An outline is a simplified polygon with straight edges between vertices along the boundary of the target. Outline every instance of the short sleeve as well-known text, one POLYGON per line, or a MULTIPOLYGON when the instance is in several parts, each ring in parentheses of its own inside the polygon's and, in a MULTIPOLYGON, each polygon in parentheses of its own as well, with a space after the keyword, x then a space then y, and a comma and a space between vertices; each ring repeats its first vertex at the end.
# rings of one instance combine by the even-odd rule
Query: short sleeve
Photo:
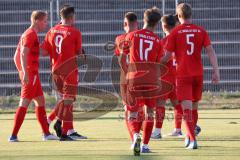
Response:
POLYGON ((157 62, 161 62, 160 61, 163 56, 163 44, 161 40, 159 43, 159 47, 157 59, 157 62))
POLYGON ((115 40, 115 48, 114 52, 116 56, 120 55, 120 51, 119 47, 120 43, 118 41, 118 36, 115 40))
POLYGON ((76 36, 77 34, 76 40, 77 38, 76 43, 76 53, 79 54, 77 53, 82 53, 82 35, 80 31, 77 31, 76 36))
POLYGON ((41 48, 44 50, 46 50, 49 55, 50 52, 50 47, 51 49, 49 40, 50 36, 50 30, 46 35, 43 42, 40 47, 41 48))
POLYGON ((204 40, 203 45, 205 48, 210 45, 211 45, 211 41, 209 36, 207 32, 205 30, 204 32, 204 40))
POLYGON ((172 32, 169 36, 164 47, 165 47, 166 50, 170 52, 175 52, 176 46, 176 36, 175 32, 172 32))
POLYGON ((36 40, 36 36, 33 34, 28 34, 24 36, 23 36, 21 40, 21 46, 31 48, 33 47, 36 40))
POLYGON ((124 41, 122 42, 120 47, 122 47, 122 49, 123 51, 122 50, 123 54, 127 54, 125 55, 129 54, 131 47, 133 42, 132 41, 134 35, 135 34, 131 33, 126 36, 124 41))

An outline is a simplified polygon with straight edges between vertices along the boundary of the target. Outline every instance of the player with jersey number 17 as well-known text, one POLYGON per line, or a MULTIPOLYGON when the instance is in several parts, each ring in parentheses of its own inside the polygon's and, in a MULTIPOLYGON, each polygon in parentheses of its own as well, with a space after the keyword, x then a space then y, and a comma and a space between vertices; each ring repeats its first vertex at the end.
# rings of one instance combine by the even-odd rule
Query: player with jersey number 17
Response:
POLYGON ((158 8, 154 7, 155 8, 147 9, 144 13, 144 28, 130 33, 126 36, 125 40, 131 44, 126 52, 122 53, 120 62, 123 69, 127 76, 127 81, 128 81, 126 94, 128 99, 126 102, 127 104, 128 116, 128 126, 130 129, 133 136, 133 149, 134 155, 140 155, 140 153, 149 153, 150 151, 148 144, 150 139, 153 127, 154 121, 153 113, 156 105, 156 98, 148 93, 149 91, 154 89, 157 86, 158 78, 159 77, 157 73, 153 71, 159 62, 162 55, 162 46, 160 38, 154 33, 156 30, 159 22, 161 18, 160 12, 158 8), (139 121, 139 112, 142 108, 142 105, 138 105, 141 103, 146 106, 144 115, 145 115, 144 121, 139 121), (143 142, 141 147, 140 142, 141 144, 140 130, 143 125, 143 142), (129 64, 126 64, 126 59, 129 54, 129 64), (136 97, 136 93, 138 93, 139 97, 136 97), (153 80, 152 83, 147 80, 153 80), (141 74, 144 72, 146 74, 141 74))

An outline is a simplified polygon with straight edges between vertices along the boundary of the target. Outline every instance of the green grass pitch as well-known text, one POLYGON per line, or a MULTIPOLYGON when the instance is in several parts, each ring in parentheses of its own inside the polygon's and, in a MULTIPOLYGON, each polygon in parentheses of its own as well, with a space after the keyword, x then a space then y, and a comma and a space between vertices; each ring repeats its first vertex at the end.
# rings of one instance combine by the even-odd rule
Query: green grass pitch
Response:
MULTIPOLYGON (((122 160, 132 159, 161 160, 227 160, 240 159, 240 110, 234 109, 236 110, 206 110, 200 111, 199 118, 199 124, 203 130, 198 137, 199 150, 187 150, 183 147, 184 143, 182 138, 165 137, 160 140, 152 140, 150 143, 150 147, 153 153, 147 154, 143 154, 139 157, 134 157, 130 149, 130 141, 124 121, 118 118, 123 114, 120 112, 111 112, 97 119, 86 121, 77 121, 74 123, 76 130, 80 133, 89 137, 89 140, 82 140, 74 142, 69 142, 49 141, 43 142, 42 140, 40 128, 34 114, 28 114, 18 136, 21 142, 17 143, 9 143, 7 140, 12 128, 14 114, 0 114, 0 159, 9 160, 31 160, 35 159, 54 160, 62 160, 81 159, 88 160, 92 159, 113 160, 117 159, 122 160)), ((169 133, 173 127, 173 121, 170 119, 166 119, 163 128, 163 134, 169 133)), ((170 111, 166 113, 172 113, 170 111)))

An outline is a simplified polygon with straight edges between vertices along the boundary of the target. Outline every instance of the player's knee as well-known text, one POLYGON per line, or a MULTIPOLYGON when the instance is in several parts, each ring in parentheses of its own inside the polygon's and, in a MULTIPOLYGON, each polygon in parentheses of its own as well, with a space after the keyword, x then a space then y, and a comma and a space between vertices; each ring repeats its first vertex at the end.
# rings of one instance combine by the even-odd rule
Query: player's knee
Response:
POLYGON ((192 106, 193 110, 199 109, 198 108, 198 100, 197 102, 193 102, 192 106))
POLYGON ((55 93, 55 98, 57 101, 61 101, 63 98, 62 94, 58 92, 55 93))
POLYGON ((73 99, 64 99, 63 101, 64 105, 72 105, 74 101, 73 99))
POLYGON ((172 107, 173 106, 177 106, 179 104, 178 100, 171 100, 172 107))
POLYGON ((154 118, 154 109, 153 108, 149 108, 149 106, 146 110, 145 117, 146 120, 149 120, 154 118))
POLYGON ((133 120, 137 119, 138 115, 138 112, 132 112, 130 111, 128 115, 128 120, 133 120))
POLYGON ((31 100, 23 98, 21 98, 19 102, 19 106, 21 106, 28 107, 31 101, 31 100))
POLYGON ((157 101, 157 106, 165 106, 166 102, 165 100, 159 99, 157 101))
POLYGON ((188 100, 184 100, 183 99, 182 104, 183 109, 192 109, 192 101, 188 100))
POLYGON ((37 97, 33 99, 35 106, 45 106, 45 101, 44 96, 40 96, 38 97, 37 97))

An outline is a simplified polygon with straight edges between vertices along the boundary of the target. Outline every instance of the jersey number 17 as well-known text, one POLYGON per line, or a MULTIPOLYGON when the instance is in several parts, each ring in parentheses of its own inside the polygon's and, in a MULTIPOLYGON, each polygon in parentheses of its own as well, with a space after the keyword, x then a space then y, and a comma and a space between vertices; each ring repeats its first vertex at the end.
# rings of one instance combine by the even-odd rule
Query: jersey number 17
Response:
POLYGON ((149 52, 152 50, 153 46, 153 41, 140 39, 140 47, 139 45, 140 49, 139 47, 140 55, 140 60, 142 61, 146 60, 144 61, 148 61, 149 52), (145 43, 149 44, 148 48, 145 48, 144 50, 143 44, 144 46, 144 42, 145 43))

